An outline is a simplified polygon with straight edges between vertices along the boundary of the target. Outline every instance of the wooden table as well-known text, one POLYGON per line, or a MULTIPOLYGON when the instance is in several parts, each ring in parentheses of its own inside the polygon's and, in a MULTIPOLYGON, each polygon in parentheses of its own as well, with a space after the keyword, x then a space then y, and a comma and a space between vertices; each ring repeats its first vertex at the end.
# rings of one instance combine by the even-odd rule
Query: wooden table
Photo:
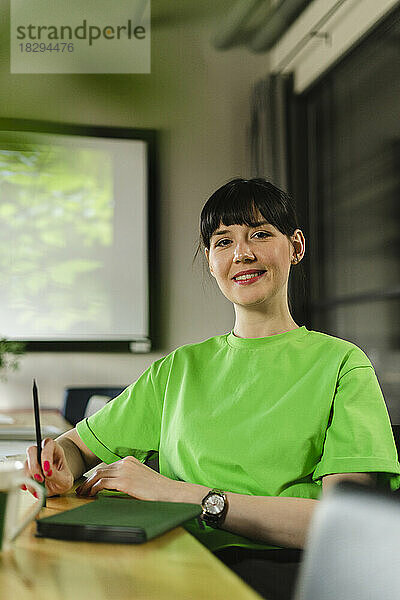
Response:
MULTIPOLYGON (((180 527, 144 544, 135 545, 64 541, 34 537, 35 523, 31 523, 15 542, 13 550, 7 553, 0 554, 0 595, 2 599, 31 600, 116 600, 259 600, 260 596, 248 586, 184 529, 180 527)), ((78 498, 73 491, 63 496, 47 499, 47 508, 43 508, 39 516, 48 516, 95 500, 78 498)), ((24 502, 32 502, 31 496, 24 491, 24 502)))

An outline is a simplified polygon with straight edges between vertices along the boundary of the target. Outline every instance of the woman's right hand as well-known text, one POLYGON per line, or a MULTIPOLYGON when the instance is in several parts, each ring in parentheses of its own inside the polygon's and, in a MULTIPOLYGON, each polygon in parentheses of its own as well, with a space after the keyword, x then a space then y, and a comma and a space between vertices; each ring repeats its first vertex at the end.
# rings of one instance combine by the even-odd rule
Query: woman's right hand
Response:
MULTIPOLYGON (((25 462, 25 474, 29 477, 41 483, 45 482, 47 496, 51 496, 61 494, 68 491, 72 488, 74 481, 74 476, 68 465, 63 448, 54 439, 47 438, 42 441, 41 466, 37 460, 37 445, 31 446, 27 449, 27 459, 25 462)), ((29 492, 36 497, 36 493, 34 489, 26 486, 29 492)))

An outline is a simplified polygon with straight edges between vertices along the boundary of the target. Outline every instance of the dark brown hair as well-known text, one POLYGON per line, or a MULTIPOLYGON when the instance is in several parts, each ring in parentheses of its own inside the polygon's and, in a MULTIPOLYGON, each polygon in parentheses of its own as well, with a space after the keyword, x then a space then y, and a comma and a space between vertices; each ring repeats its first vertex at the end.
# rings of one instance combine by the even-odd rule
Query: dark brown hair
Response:
POLYGON ((213 193, 204 206, 201 213, 200 224, 201 241, 205 248, 210 249, 210 238, 222 223, 227 226, 235 224, 253 226, 257 221, 257 211, 261 213, 268 223, 275 227, 286 236, 291 236, 298 227, 298 222, 294 207, 289 196, 270 182, 262 178, 246 179, 237 178, 230 181, 213 193))

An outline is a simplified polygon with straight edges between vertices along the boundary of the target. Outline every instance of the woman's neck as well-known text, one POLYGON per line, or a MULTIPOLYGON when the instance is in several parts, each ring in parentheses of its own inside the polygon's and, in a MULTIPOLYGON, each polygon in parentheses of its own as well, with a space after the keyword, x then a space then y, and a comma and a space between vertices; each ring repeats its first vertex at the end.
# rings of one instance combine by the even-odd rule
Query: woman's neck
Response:
POLYGON ((254 311, 245 310, 241 307, 235 307, 236 318, 233 332, 235 336, 243 338, 257 338, 280 334, 295 329, 299 327, 292 317, 288 309, 284 310, 280 314, 268 315, 260 311, 252 310, 254 311))

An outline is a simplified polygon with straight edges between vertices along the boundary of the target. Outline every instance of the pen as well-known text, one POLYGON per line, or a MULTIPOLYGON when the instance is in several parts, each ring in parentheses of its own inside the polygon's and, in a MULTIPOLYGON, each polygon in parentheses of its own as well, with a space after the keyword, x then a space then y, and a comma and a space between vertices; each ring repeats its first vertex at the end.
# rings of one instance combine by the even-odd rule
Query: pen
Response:
MULTIPOLYGON (((34 408, 35 428, 36 434, 37 456, 37 460, 40 467, 41 467, 41 462, 42 442, 41 433, 40 416, 39 407, 38 392, 36 382, 33 378, 33 404, 34 408)), ((45 507, 45 498, 43 504, 45 507)), ((44 482, 43 484, 44 488, 45 486, 44 482)))
POLYGON ((37 459, 40 466, 41 466, 41 433, 40 418, 39 407, 38 394, 37 387, 35 379, 33 379, 33 401, 34 409, 35 427, 36 433, 37 455, 37 459))

